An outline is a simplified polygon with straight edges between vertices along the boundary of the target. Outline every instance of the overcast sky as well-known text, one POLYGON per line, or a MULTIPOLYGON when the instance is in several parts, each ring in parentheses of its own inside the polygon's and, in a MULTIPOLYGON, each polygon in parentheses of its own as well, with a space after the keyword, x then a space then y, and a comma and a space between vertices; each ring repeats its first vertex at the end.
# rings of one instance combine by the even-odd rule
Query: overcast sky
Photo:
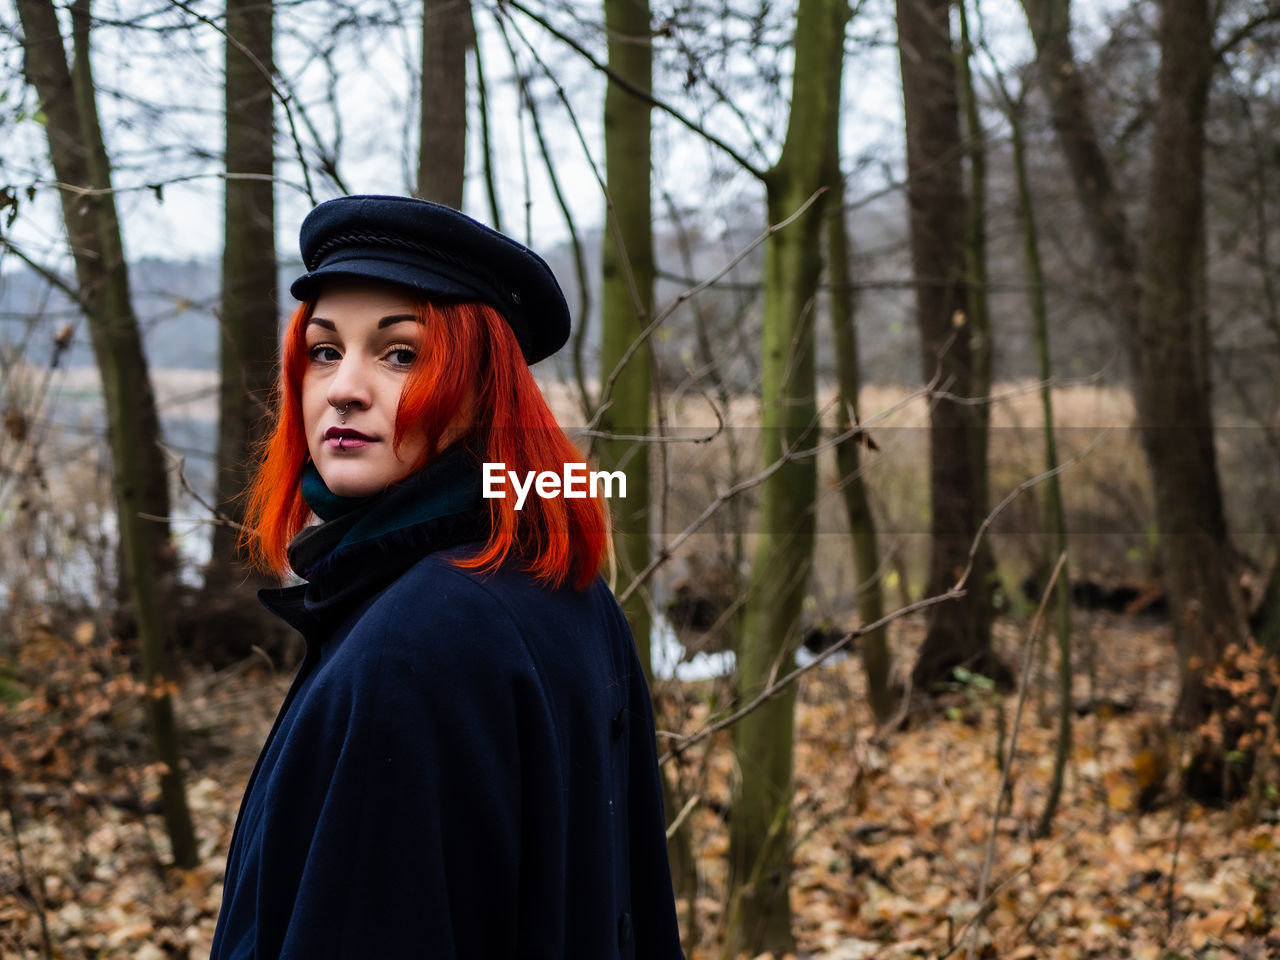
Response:
MULTIPOLYGON (((221 243, 222 37, 198 17, 159 0, 97 0, 95 14, 107 22, 95 31, 95 71, 130 258, 218 258, 221 243), (135 28, 111 24, 134 20, 135 28)), ((312 154, 315 142, 339 146, 339 171, 351 192, 404 193, 411 189, 417 111, 415 65, 419 54, 421 19, 399 13, 395 0, 356 0, 347 10, 379 25, 339 29, 326 63, 316 53, 320 40, 334 34, 334 6, 318 1, 280 7, 277 16, 277 65, 294 102, 290 112, 305 153, 312 154)), ((529 75, 559 176, 577 224, 584 230, 599 225, 604 206, 592 162, 600 164, 603 79, 583 59, 532 21, 513 11, 507 33, 520 70, 529 75), (584 147, 538 58, 557 76, 574 111, 584 147)), ((496 26, 491 6, 476 3, 476 21, 489 89, 490 129, 504 230, 543 249, 568 236, 525 112, 518 105, 511 50, 496 26)), ((850 196, 874 192, 901 174, 901 108, 893 27, 887 0, 870 0, 851 25, 844 100, 845 170, 857 170, 850 196)), ((701 121, 763 168, 775 158, 784 129, 789 53, 729 57, 707 69, 738 107, 706 109, 710 99, 684 96, 679 42, 697 48, 706 35, 679 29, 659 47, 655 81, 659 94, 701 121), (785 79, 771 87, 757 78, 772 66, 785 79)), ((736 209, 763 209, 763 189, 715 148, 655 110, 655 208, 662 217, 664 188, 682 208, 698 211, 707 231, 736 209)), ((66 262, 41 125, 0 118, 0 185, 15 185, 24 202, 11 236, 29 256, 54 266, 66 262), (27 202, 26 188, 35 187, 35 202, 27 202)), ((280 166, 277 192, 280 255, 294 258, 298 224, 310 208, 285 108, 278 105, 280 166)), ((1025 24, 1012 0, 987 0, 984 13, 994 48, 1012 61, 1025 55, 1025 24)), ((594 5, 548 1, 547 16, 603 56, 603 42, 594 5)), ((474 83, 465 211, 489 221, 481 174, 481 156, 474 83)), ((0 42, 7 106, 20 101, 31 112, 35 99, 16 82, 22 57, 7 34, 0 42)), ((331 182, 313 176, 315 195, 320 201, 340 192, 331 182)), ((216 22, 221 5, 205 2, 188 8, 216 22)), ((774 40, 790 35, 785 16, 774 13, 774 40)), ((3 23, 17 23, 11 0, 0 0, 3 23)), ((1085 14, 1099 15, 1105 6, 1093 4, 1085 14)))

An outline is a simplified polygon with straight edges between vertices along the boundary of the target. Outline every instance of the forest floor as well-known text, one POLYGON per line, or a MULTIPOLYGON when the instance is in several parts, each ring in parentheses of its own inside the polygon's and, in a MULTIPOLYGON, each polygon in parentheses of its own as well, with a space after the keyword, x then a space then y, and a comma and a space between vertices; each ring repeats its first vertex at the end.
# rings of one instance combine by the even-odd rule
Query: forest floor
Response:
MULTIPOLYGON (((1033 682, 1023 712, 981 911, 978 900, 1001 773, 997 757, 1013 737, 1017 698, 974 683, 958 688, 894 732, 876 734, 870 724, 859 663, 851 658, 824 664, 802 679, 797 717, 795 824, 791 899, 797 956, 837 960, 986 956, 1003 958, 1280 958, 1280 829, 1272 810, 1248 816, 1245 804, 1210 810, 1161 790, 1161 772, 1177 764, 1177 743, 1163 731, 1175 687, 1167 628, 1118 619, 1094 623, 1085 635, 1096 653, 1096 690, 1080 677, 1075 701, 1106 703, 1077 717, 1061 807, 1047 838, 1031 836, 1046 799, 1056 732, 1040 711, 1053 712, 1051 675, 1033 682)), ((289 678, 257 661, 184 678, 178 700, 191 767, 187 781, 203 864, 189 871, 166 866, 167 843, 156 807, 156 771, 129 763, 144 747, 118 731, 141 721, 115 659, 99 651, 87 628, 34 631, 0 678, 0 781, 5 793, 0 828, 0 957, 158 960, 207 957, 221 895, 221 875, 241 792, 289 678), (22 680, 41 676, 38 692, 22 680)), ((679 904, 691 960, 717 957, 724 898, 732 757, 727 734, 719 734, 680 755, 680 797, 699 796, 687 819, 698 864, 692 929, 685 899, 679 904)), ((659 726, 689 732, 710 716, 724 681, 663 685, 659 726)), ((893 636, 900 663, 919 640, 920 625, 905 622, 893 636)), ((1000 650, 1017 669, 1022 632, 1012 626, 1000 628, 1000 650)))

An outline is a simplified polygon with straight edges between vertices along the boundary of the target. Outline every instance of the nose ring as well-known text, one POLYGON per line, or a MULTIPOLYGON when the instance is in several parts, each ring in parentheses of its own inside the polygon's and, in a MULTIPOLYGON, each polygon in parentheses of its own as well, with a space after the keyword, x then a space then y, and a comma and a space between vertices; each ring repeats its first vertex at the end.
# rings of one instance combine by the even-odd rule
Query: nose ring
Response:
POLYGON ((336 408, 337 414, 342 418, 341 422, 345 425, 345 419, 348 409, 349 404, 345 404, 340 407, 336 408))

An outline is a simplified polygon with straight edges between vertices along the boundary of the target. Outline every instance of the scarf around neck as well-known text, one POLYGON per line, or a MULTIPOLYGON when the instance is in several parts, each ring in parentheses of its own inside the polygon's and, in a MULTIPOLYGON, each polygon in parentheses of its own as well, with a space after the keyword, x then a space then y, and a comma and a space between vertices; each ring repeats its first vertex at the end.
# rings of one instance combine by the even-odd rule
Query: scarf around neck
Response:
POLYGON ((483 540, 489 536, 489 509, 481 495, 480 459, 472 445, 463 440, 446 449, 421 470, 368 498, 344 498, 329 490, 312 462, 305 465, 300 488, 305 502, 322 522, 302 530, 288 546, 287 555, 291 568, 307 581, 307 607, 359 598, 391 580, 427 554, 465 543, 483 540))

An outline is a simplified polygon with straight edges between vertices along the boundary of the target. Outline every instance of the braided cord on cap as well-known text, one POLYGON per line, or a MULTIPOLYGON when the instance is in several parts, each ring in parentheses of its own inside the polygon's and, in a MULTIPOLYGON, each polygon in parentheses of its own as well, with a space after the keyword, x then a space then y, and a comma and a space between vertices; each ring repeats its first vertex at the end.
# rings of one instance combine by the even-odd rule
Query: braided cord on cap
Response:
POLYGON ((476 263, 436 247, 405 237, 389 233, 375 233, 364 231, 348 231, 331 237, 317 247, 305 261, 308 272, 317 270, 323 263, 325 256, 333 250, 349 246, 362 244, 407 250, 451 265, 466 275, 475 276, 496 294, 498 302, 494 305, 505 311, 507 302, 520 306, 521 296, 491 270, 479 270, 476 263))

